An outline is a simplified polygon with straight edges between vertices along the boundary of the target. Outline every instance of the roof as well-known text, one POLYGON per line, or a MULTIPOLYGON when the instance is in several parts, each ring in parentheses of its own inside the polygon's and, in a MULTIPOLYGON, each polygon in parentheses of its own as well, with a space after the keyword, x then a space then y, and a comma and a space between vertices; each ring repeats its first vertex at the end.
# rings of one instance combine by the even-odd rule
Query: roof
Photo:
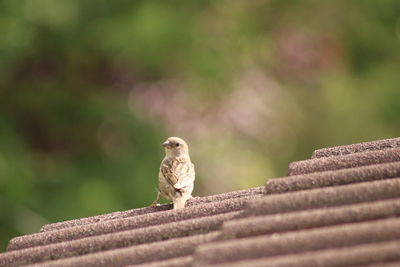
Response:
POLYGON ((142 208, 51 224, 43 226, 39 233, 17 237, 10 240, 7 252, 0 254, 0 265, 10 266, 29 264, 47 266, 232 266, 400 266, 400 138, 389 139, 344 146, 316 150, 310 159, 291 163, 289 167, 288 176, 269 180, 264 186, 206 197, 196 197, 189 201, 188 206, 181 210, 171 210, 171 205, 142 208))

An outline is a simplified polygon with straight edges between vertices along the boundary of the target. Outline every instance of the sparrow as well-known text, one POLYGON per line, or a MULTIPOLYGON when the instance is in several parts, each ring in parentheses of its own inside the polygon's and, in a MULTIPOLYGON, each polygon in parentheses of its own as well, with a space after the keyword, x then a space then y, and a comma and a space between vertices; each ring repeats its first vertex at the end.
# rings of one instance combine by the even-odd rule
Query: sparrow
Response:
POLYGON ((157 205, 160 198, 163 197, 173 202, 173 209, 177 209, 184 208, 186 201, 192 197, 191 195, 194 187, 195 174, 194 165, 190 159, 188 146, 186 142, 180 138, 176 137, 169 137, 162 145, 165 150, 165 156, 161 163, 158 178, 158 192, 156 200, 152 204, 152 206, 157 205))

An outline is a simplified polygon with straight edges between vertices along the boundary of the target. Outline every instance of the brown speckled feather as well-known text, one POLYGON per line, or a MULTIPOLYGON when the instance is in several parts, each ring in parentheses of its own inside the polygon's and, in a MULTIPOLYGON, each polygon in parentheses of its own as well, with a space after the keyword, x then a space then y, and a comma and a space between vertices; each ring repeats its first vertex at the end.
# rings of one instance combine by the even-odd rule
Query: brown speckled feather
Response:
POLYGON ((178 189, 184 187, 186 183, 193 180, 194 174, 194 167, 192 163, 188 159, 184 158, 167 158, 163 160, 160 169, 161 173, 168 182, 171 185, 178 189))

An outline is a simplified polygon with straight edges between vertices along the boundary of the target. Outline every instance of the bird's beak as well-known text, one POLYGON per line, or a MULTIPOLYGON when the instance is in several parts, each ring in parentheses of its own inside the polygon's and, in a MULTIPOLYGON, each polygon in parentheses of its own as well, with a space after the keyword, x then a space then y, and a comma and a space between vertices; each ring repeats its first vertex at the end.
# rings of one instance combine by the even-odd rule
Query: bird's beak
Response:
POLYGON ((169 140, 165 141, 163 144, 162 142, 162 146, 166 148, 170 148, 171 146, 171 142, 169 140))

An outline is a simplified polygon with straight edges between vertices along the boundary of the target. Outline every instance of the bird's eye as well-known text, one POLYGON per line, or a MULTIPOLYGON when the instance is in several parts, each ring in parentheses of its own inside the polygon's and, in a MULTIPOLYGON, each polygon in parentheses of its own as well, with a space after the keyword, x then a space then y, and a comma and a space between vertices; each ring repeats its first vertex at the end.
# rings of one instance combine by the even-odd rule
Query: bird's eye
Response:
POLYGON ((181 145, 178 143, 176 143, 175 146, 178 147, 181 145))

